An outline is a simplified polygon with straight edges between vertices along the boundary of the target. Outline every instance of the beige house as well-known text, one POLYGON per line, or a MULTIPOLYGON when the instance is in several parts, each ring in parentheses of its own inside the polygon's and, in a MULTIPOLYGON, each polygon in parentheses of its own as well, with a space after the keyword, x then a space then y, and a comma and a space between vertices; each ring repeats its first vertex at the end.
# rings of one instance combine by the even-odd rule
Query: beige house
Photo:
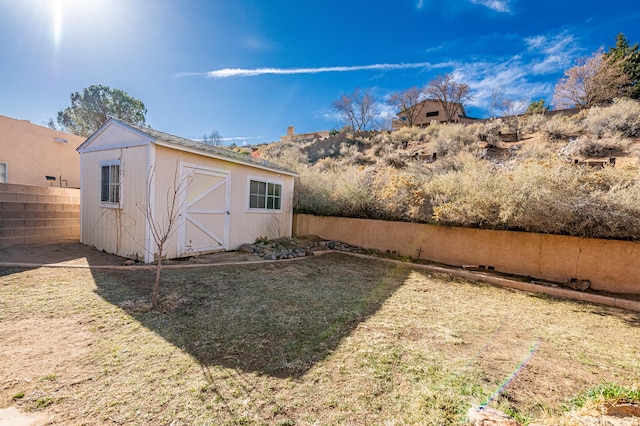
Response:
MULTIPOLYGON (((419 127, 428 127, 433 121, 442 122, 447 122, 446 114, 442 104, 439 100, 431 99, 425 99, 416 105, 414 122, 412 126, 419 127)), ((477 121, 475 118, 467 117, 464 108, 462 104, 456 103, 454 108, 455 112, 453 122, 462 123, 469 123, 477 121)), ((407 115, 410 113, 406 110, 397 114, 398 119, 392 121, 392 125, 394 129, 398 129, 407 126, 407 115)))
POLYGON ((295 134, 294 125, 287 126, 287 133, 285 136, 281 136, 280 139, 281 142, 289 142, 287 141, 296 142, 307 142, 324 139, 329 137, 329 131, 322 131, 307 133, 299 134, 295 134))
POLYGON ((0 183, 77 188, 80 186, 80 158, 75 149, 84 142, 85 138, 45 127, 33 124, 26 120, 20 120, 0 115, 0 183))
POLYGON ((78 148, 81 165, 81 242, 107 252, 129 258, 152 263, 157 257, 158 251, 152 235, 152 227, 165 225, 170 217, 175 219, 175 227, 168 240, 164 252, 168 258, 184 257, 206 252, 237 249, 242 243, 251 243, 261 236, 272 238, 290 236, 292 231, 292 201, 295 174, 272 164, 224 148, 211 146, 146 128, 127 124, 115 119, 110 119, 78 148), (171 205, 175 205, 175 214, 169 214, 171 205))

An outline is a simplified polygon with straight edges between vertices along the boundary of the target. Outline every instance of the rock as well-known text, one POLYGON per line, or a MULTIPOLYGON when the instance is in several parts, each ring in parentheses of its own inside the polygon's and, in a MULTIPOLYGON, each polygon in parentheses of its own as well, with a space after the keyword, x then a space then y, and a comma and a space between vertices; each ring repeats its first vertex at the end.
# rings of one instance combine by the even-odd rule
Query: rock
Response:
POLYGON ((128 259, 130 260, 126 260, 123 264, 125 266, 130 266, 135 265, 136 262, 134 260, 128 259))
POLYGON ((334 250, 333 249, 335 248, 336 244, 334 241, 329 241, 326 246, 330 249, 334 250))
POLYGON ((275 252, 269 252, 264 255, 264 260, 277 260, 277 256, 275 252))
POLYGON ((490 407, 472 407, 468 413, 468 420, 473 423, 474 426, 518 426, 518 423, 506 414, 490 407))
POLYGON ((566 285, 566 286, 574 290, 580 291, 584 291, 588 289, 590 285, 591 284, 589 280, 580 280, 573 278, 572 278, 564 284, 566 285))
POLYGON ((249 244, 243 244, 238 248, 238 252, 246 253, 250 253, 250 254, 254 253, 254 249, 253 245, 249 244))

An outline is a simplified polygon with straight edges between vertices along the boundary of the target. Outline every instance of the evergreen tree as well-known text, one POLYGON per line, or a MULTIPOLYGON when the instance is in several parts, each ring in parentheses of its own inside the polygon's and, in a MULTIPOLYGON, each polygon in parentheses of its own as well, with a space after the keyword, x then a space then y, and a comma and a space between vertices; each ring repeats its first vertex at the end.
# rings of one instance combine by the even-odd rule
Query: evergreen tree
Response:
POLYGON ((636 99, 640 99, 640 48, 637 42, 632 47, 628 42, 623 33, 618 33, 615 47, 611 47, 605 54, 606 58, 610 58, 616 61, 621 61, 624 72, 629 78, 629 97, 636 99))

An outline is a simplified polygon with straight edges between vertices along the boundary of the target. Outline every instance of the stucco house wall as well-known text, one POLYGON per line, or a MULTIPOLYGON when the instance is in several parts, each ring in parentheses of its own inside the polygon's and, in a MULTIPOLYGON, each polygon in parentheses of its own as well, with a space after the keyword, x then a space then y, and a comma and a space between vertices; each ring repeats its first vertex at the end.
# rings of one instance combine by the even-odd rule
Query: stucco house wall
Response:
MULTIPOLYGON (((446 122, 447 121, 444 109, 440 101, 432 99, 425 99, 418 104, 417 109, 417 115, 413 124, 416 127, 428 127, 433 121, 442 122, 446 122)), ((480 120, 466 116, 463 106, 460 104, 456 104, 456 115, 453 121, 458 123, 469 124, 480 120)), ((394 129, 399 129, 407 126, 406 117, 406 113, 402 111, 397 114, 398 118, 399 119, 393 120, 392 125, 394 129)))
POLYGON ((134 126, 112 119, 106 123, 80 147, 82 169, 81 184, 81 242, 120 256, 149 262, 155 259, 158 253, 145 212, 152 212, 155 224, 165 224, 169 218, 168 209, 175 203, 177 215, 173 216, 176 221, 163 253, 168 258, 176 258, 216 250, 232 250, 261 236, 272 238, 291 236, 294 173, 251 157, 218 147, 212 147, 150 129, 134 126), (280 209, 249 208, 249 188, 251 180, 280 185, 280 209), (101 202, 101 167, 118 162, 120 169, 120 199, 117 205, 101 202))
POLYGON ((0 183, 76 188, 80 188, 80 157, 75 149, 84 142, 85 138, 30 123, 29 121, 16 119, 0 115, 0 183), (46 176, 55 177, 55 181, 46 179, 46 176))

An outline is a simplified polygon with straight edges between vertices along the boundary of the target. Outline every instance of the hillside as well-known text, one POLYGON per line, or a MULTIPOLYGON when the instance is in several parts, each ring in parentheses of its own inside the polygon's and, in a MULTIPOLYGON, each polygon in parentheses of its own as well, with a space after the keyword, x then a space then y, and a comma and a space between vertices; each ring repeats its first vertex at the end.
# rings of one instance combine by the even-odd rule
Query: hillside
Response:
POLYGON ((574 115, 537 115, 495 120, 471 125, 435 123, 425 129, 407 128, 392 132, 342 133, 306 144, 276 143, 261 147, 256 155, 300 172, 295 195, 296 211, 307 213, 442 224, 446 225, 517 230, 593 237, 640 240, 640 184, 639 180, 640 148, 640 105, 634 101, 620 100, 610 106, 586 110, 574 115))

